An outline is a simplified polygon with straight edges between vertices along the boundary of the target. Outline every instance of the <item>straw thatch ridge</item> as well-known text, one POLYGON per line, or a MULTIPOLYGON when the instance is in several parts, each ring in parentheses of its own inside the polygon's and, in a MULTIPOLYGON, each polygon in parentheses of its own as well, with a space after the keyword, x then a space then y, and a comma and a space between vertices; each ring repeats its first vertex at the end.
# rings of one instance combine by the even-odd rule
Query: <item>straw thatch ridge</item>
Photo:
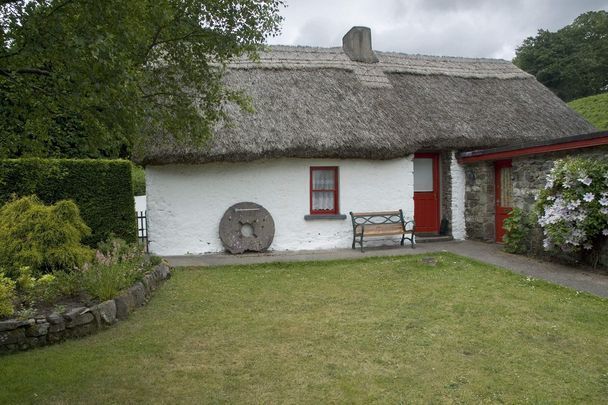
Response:
POLYGON ((353 62, 338 48, 316 48, 278 46, 261 55, 259 62, 239 60, 232 62, 225 80, 230 87, 243 90, 252 97, 255 113, 247 113, 232 104, 226 107, 231 119, 229 124, 219 125, 208 145, 201 147, 177 143, 169 136, 161 136, 138 160, 146 164, 199 163, 218 161, 246 161, 284 157, 389 159, 405 156, 418 150, 463 149, 496 147, 515 142, 537 141, 593 131, 593 127, 532 77, 508 62, 500 60, 421 56, 382 52, 376 53, 380 62, 375 64, 353 62))

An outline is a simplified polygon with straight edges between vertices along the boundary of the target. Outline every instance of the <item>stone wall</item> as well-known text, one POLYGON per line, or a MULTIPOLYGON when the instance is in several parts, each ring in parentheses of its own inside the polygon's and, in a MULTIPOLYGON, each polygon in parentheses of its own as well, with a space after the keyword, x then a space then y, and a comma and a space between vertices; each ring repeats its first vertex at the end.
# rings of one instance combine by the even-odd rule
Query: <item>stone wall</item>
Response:
POLYGON ((494 168, 493 163, 484 161, 471 164, 465 166, 465 174, 466 178, 465 187, 465 204, 466 234, 468 238, 476 240, 491 241, 495 241, 495 234, 494 217, 495 213, 494 200, 494 168))
MULTIPOLYGON (((466 221, 467 237, 478 240, 495 241, 494 182, 494 162, 478 162, 465 165, 466 179, 466 221)), ((538 194, 545 185, 547 176, 556 160, 569 156, 575 156, 595 158, 606 158, 608 154, 608 146, 597 147, 579 150, 573 153, 573 151, 558 152, 512 158, 512 178, 514 207, 521 208, 524 212, 529 213, 534 205, 538 194)), ((531 234, 532 244, 530 248, 532 254, 546 256, 546 254, 542 248, 542 235, 540 229, 534 229, 531 234)), ((603 250, 601 262, 604 266, 608 266, 608 242, 603 250)), ((562 261, 577 262, 582 258, 569 256, 553 256, 562 261)))
MULTIPOLYGON (((572 151, 568 151, 513 158, 512 162, 513 166, 512 173, 514 205, 524 210, 528 210, 534 205, 536 196, 545 185, 547 176, 556 160, 575 155, 572 151)), ((608 146, 590 148, 577 151, 576 156, 580 157, 599 158, 606 158, 608 155, 608 146)))
MULTIPOLYGON (((514 206, 520 208, 527 213, 531 211, 536 201, 536 197, 545 186, 547 177, 556 160, 564 158, 573 155, 572 151, 551 153, 530 156, 514 158, 512 175, 513 187, 514 206)), ((543 237, 541 229, 538 227, 532 230, 531 235, 530 253, 535 255, 548 257, 542 246, 542 241, 543 237)), ((575 156, 586 158, 606 158, 608 155, 608 146, 597 147, 579 150, 575 156)), ((563 262, 572 263, 585 262, 585 255, 559 254, 555 254, 551 257, 563 262)), ((605 243, 600 256, 600 264, 608 268, 608 243, 605 243)))
POLYGON ((452 228, 452 211, 451 207, 452 195, 452 182, 450 169, 451 165, 451 152, 445 151, 440 154, 440 194, 441 198, 440 219, 448 219, 450 226, 450 231, 452 228))
POLYGON ((164 280, 170 277, 170 268, 165 264, 161 264, 148 274, 144 276, 141 282, 137 282, 123 294, 113 299, 88 307, 83 306, 70 309, 63 313, 54 313, 25 320, 14 320, 0 321, 0 354, 26 350, 60 342, 68 339, 81 337, 92 334, 101 329, 109 327, 119 320, 124 320, 135 308, 145 305, 149 299, 151 294, 160 284, 164 280))

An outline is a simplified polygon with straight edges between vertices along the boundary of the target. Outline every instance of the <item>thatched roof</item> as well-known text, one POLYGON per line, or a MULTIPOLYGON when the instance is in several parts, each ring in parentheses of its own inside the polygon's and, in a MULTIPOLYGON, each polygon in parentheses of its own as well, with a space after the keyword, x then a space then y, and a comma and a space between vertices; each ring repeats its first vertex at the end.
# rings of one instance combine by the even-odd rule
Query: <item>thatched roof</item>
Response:
POLYGON ((232 122, 227 125, 219 125, 207 146, 199 147, 175 143, 170 137, 162 137, 138 159, 146 164, 199 163, 218 161, 247 161, 269 158, 291 157, 387 159, 401 157, 419 150, 466 149, 495 147, 517 142, 537 141, 593 131, 593 127, 535 79, 509 62, 501 60, 422 56, 382 52, 376 52, 379 63, 352 62, 340 48, 323 48, 274 46, 257 61, 239 60, 231 64, 226 79, 227 85, 245 91, 252 99, 255 113, 247 113, 234 106, 227 106, 232 122))

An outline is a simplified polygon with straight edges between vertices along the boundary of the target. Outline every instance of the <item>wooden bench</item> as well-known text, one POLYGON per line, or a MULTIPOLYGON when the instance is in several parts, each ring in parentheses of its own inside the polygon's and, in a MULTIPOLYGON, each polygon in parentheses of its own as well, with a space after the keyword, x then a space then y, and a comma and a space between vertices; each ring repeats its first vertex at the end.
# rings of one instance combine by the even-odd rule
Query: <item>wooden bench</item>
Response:
POLYGON ((363 242, 365 237, 401 235, 401 247, 406 239, 410 241, 412 249, 415 247, 415 239, 414 235, 415 229, 415 225, 414 221, 405 221, 402 210, 394 211, 350 213, 353 229, 353 236, 352 249, 355 249, 356 243, 360 244, 362 253, 364 248, 363 242), (411 228, 407 228, 411 223, 411 228))

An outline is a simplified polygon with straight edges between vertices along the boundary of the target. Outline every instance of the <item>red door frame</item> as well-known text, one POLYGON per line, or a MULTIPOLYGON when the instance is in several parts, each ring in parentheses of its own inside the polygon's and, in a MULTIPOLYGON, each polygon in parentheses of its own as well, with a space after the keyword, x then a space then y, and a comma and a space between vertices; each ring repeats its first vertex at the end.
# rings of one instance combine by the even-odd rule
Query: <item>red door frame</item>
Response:
POLYGON ((502 168, 512 167, 512 160, 500 160, 494 162, 495 172, 495 239, 496 243, 502 243, 505 231, 504 232, 503 225, 504 219, 506 219, 513 207, 505 207, 501 206, 501 178, 500 174, 502 168))
POLYGON ((439 197, 440 193, 439 170, 439 153, 416 153, 413 158, 429 158, 433 159, 433 191, 429 192, 414 192, 414 202, 415 206, 414 215, 416 222, 416 231, 420 233, 431 233, 438 234, 440 226, 439 215, 440 217, 440 199, 439 197), (426 208, 434 211, 434 221, 431 225, 419 224, 416 218, 416 207, 418 204, 418 210, 422 206, 420 203, 416 204, 417 201, 433 201, 434 207, 426 208))

